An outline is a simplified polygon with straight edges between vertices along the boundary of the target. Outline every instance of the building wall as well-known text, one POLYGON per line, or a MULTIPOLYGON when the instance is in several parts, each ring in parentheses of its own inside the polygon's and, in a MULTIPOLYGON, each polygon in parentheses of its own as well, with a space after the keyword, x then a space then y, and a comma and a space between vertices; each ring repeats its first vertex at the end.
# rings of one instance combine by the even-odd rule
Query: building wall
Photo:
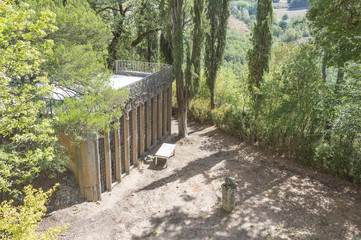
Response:
POLYGON ((166 81, 162 86, 155 88, 146 96, 139 101, 128 102, 124 109, 122 118, 114 120, 120 123, 120 126, 109 133, 101 133, 101 138, 95 139, 89 139, 81 143, 79 147, 74 146, 70 144, 70 138, 63 135, 58 138, 68 150, 71 160, 69 166, 78 182, 81 194, 89 201, 96 201, 101 200, 101 193, 105 191, 111 191, 112 187, 115 183, 119 183, 123 177, 130 174, 130 169, 134 166, 147 155, 152 149, 163 141, 171 132, 170 122, 171 120, 171 103, 172 99, 171 94, 171 81, 166 81))

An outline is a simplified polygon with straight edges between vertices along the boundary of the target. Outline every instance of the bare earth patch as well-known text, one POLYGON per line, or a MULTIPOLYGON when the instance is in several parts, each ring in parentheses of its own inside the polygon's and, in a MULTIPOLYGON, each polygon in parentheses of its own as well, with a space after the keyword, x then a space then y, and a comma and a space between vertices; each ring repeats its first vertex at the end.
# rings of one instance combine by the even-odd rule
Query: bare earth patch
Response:
MULTIPOLYGON (((130 239, 326 239, 361 239, 361 187, 312 170, 285 159, 271 155, 254 146, 243 143, 238 140, 221 132, 214 127, 191 123, 189 140, 177 139, 175 132, 167 141, 176 144, 176 154, 168 162, 168 167, 164 169, 160 166, 142 164, 136 168, 109 192, 102 195, 103 201, 97 203, 85 202, 58 211, 53 215, 44 219, 41 224, 41 229, 69 223, 69 228, 59 239, 119 239, 123 240, 130 239), (235 210, 229 214, 221 210, 221 185, 227 175, 233 177, 238 185, 235 210)), ((176 121, 172 121, 173 131, 177 131, 176 121)))
POLYGON ((233 16, 232 14, 229 18, 228 23, 228 25, 230 29, 235 31, 241 34, 242 35, 244 35, 249 32, 249 28, 247 24, 233 16))
POLYGON ((291 19, 297 17, 304 17, 306 14, 308 9, 300 7, 302 8, 298 8, 292 9, 286 8, 274 9, 274 14, 275 12, 278 21, 281 21, 283 16, 286 14, 288 15, 289 19, 291 19))

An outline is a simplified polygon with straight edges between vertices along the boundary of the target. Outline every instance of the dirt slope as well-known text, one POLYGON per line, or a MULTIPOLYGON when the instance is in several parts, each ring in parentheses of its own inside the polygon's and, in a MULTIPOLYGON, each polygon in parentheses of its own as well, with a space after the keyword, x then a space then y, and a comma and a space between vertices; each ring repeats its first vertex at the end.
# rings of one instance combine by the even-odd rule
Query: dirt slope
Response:
POLYGON ((249 32, 249 26, 248 28, 247 24, 233 16, 234 15, 231 15, 228 20, 228 25, 230 29, 235 31, 243 35, 249 32))
MULTIPOLYGON (((224 134, 212 126, 203 126, 193 123, 190 127, 190 136, 188 140, 177 140, 174 133, 169 141, 177 144, 175 157, 170 159, 167 168, 162 170, 162 166, 142 165, 135 169, 108 193, 103 194, 103 201, 99 203, 83 203, 57 211, 55 215, 45 218, 41 224, 41 229, 68 223, 70 227, 59 239, 85 240, 130 239, 298 239, 361 239, 361 187, 311 170, 282 158, 272 156, 256 147, 242 143, 237 139, 224 134), (226 176, 232 176, 238 184, 235 210, 229 214, 220 209, 221 195, 221 186, 226 176)), ((177 130, 176 122, 172 121, 173 131, 177 130)))

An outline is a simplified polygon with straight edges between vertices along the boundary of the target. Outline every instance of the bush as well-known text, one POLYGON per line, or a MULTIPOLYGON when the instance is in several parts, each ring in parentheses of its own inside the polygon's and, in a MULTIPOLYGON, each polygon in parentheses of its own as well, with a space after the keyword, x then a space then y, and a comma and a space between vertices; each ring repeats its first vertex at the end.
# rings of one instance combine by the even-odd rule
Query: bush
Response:
POLYGON ((35 190, 30 186, 26 186, 23 191, 26 195, 21 206, 14 206, 12 201, 5 201, 0 204, 0 239, 25 239, 30 240, 41 239, 48 240, 57 238, 57 235, 66 229, 67 225, 55 228, 49 228, 45 233, 41 234, 35 231, 39 227, 38 223, 45 214, 46 210, 45 204, 55 189, 55 187, 44 193, 42 190, 35 190))
POLYGON ((321 60, 318 51, 311 45, 282 44, 273 51, 276 56, 271 65, 271 72, 266 74, 259 93, 262 97, 259 105, 253 105, 249 100, 243 101, 234 97, 228 98, 225 93, 230 89, 232 94, 244 95, 247 93, 231 88, 236 88, 230 74, 223 75, 223 81, 217 79, 220 83, 219 90, 216 90, 217 108, 209 112, 209 101, 200 99, 193 100, 190 106, 190 115, 201 122, 212 121, 219 129, 249 142, 257 141, 259 145, 304 164, 336 176, 357 182, 361 182, 361 119, 361 83, 361 66, 350 66, 346 71, 345 79, 346 83, 338 89, 338 94, 334 93, 333 86, 325 84, 322 80, 319 64, 321 60), (242 102, 246 104, 242 108, 242 102))
POLYGON ((303 1, 305 0, 291 0, 293 1, 289 2, 290 4, 290 8, 306 7, 307 7, 311 4, 308 2, 303 1))
POLYGON ((287 42, 295 41, 301 38, 302 34, 303 33, 299 32, 296 30, 292 28, 286 30, 284 36, 282 37, 282 41, 287 42))
POLYGON ((201 123, 209 123, 213 120, 212 119, 210 108, 210 103, 209 99, 205 100, 207 99, 198 98, 191 101, 190 100, 189 106, 189 110, 188 115, 190 119, 197 121, 201 123))

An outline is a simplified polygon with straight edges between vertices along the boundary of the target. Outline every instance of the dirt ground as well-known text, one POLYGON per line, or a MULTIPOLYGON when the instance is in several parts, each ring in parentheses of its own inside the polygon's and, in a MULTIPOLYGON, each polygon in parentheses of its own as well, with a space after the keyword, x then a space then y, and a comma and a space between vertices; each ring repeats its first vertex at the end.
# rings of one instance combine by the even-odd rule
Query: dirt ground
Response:
MULTIPOLYGON (((177 139, 175 132, 166 142, 176 143, 176 154, 168 162, 168 167, 141 164, 136 168, 109 192, 103 194, 101 203, 85 202, 59 210, 53 215, 45 218, 41 223, 41 229, 58 226, 69 222, 68 230, 62 234, 59 239, 85 240, 98 239, 104 240, 113 239, 277 239, 348 239, 357 240, 361 239, 361 187, 312 170, 285 159, 271 155, 254 146, 246 144, 221 132, 214 127, 191 123, 189 127, 189 140, 177 139), (231 214, 221 209, 221 185, 227 176, 233 177, 238 185, 236 193, 236 207, 231 214)), ((172 125, 173 132, 177 131, 177 123, 173 120, 172 125)))

